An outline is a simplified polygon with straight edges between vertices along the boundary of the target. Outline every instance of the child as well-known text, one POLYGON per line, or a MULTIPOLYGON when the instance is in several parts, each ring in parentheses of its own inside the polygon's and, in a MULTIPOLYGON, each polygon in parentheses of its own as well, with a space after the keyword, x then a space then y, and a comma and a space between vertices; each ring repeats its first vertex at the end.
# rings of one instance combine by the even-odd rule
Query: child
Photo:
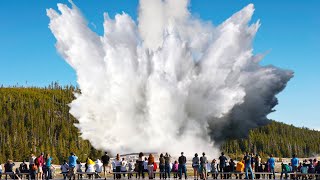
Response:
POLYGON ((63 163, 60 168, 61 170, 61 172, 63 175, 64 180, 66 180, 68 174, 69 168, 69 166, 66 160, 64 160, 63 163))

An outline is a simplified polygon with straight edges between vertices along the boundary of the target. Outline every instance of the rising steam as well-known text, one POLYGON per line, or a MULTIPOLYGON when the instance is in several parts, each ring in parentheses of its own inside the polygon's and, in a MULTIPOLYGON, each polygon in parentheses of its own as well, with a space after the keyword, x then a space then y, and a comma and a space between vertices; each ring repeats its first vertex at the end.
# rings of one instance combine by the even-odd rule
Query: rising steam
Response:
POLYGON ((70 113, 79 120, 78 127, 84 139, 88 139, 94 147, 104 150, 110 150, 115 153, 150 151, 178 153, 184 151, 190 154, 202 151, 216 153, 214 147, 227 137, 237 137, 245 135, 249 129, 259 126, 266 122, 266 115, 270 113, 277 102, 275 95, 281 91, 293 75, 293 72, 277 68, 273 66, 262 66, 258 64, 264 55, 253 55, 252 41, 260 25, 259 21, 248 26, 255 8, 250 4, 217 27, 193 17, 188 10, 188 0, 140 0, 138 25, 125 13, 117 14, 113 20, 105 12, 104 35, 100 36, 88 28, 88 23, 73 3, 71 8, 62 4, 58 4, 59 13, 52 9, 46 10, 50 20, 50 28, 57 40, 56 46, 59 52, 76 71, 81 92, 71 104, 70 113))

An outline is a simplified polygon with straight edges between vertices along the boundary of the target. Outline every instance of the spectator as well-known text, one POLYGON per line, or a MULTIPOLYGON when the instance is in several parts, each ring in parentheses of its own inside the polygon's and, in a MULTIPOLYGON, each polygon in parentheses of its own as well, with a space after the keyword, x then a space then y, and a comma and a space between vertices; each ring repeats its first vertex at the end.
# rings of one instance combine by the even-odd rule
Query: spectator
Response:
POLYGON ((135 166, 132 159, 131 159, 128 164, 128 170, 129 174, 128 175, 130 179, 132 176, 132 174, 134 171, 135 166))
POLYGON ((153 175, 155 179, 155 173, 158 167, 157 163, 155 161, 153 164, 153 173, 154 171, 153 175))
MULTIPOLYGON (((232 159, 230 159, 229 165, 230 169, 229 167, 229 172, 234 173, 235 171, 236 166, 234 160, 232 159)), ((232 174, 231 173, 229 177, 231 178, 232 174)))
POLYGON ((151 154, 149 154, 148 161, 148 169, 149 179, 153 179, 154 175, 153 176, 154 161, 154 156, 151 154))
POLYGON ((127 161, 124 159, 126 158, 122 158, 121 165, 121 172, 124 172, 123 176, 125 177, 125 172, 127 172, 127 161))
POLYGON ((300 171, 302 175, 302 179, 307 179, 308 167, 307 160, 304 160, 304 161, 301 167, 300 171))
POLYGON ((134 171, 137 172, 136 177, 137 179, 138 176, 139 170, 140 172, 139 167, 139 162, 137 159, 136 162, 134 166, 134 171))
MULTIPOLYGON (((5 173, 12 173, 13 172, 13 168, 15 165, 12 160, 8 160, 6 164, 4 165, 5 171, 5 173)), ((14 177, 10 175, 11 179, 12 178, 14 177)))
POLYGON ((242 179, 242 173, 244 172, 245 166, 244 161, 239 161, 236 166, 236 174, 237 172, 236 176, 237 180, 238 178, 241 179, 242 179), (238 176, 239 173, 239 178, 238 176))
POLYGON ((108 168, 109 172, 110 173, 109 163, 110 159, 110 158, 107 152, 105 152, 105 153, 101 158, 103 165, 103 169, 105 180, 106 178, 106 172, 108 168))
POLYGON ((165 177, 165 159, 162 153, 160 155, 159 161, 160 175, 160 179, 165 177))
POLYGON ((203 151, 202 156, 200 159, 200 163, 202 175, 202 178, 205 180, 207 179, 207 171, 206 164, 208 161, 207 162, 207 157, 205 155, 205 151, 204 153, 203 151))
POLYGON ((144 159, 143 166, 144 171, 143 169, 143 171, 148 173, 148 160, 146 156, 144 159))
POLYGON ((245 165, 245 178, 248 179, 249 179, 249 176, 248 171, 250 171, 251 177, 251 179, 254 179, 254 174, 252 169, 251 162, 252 157, 250 156, 248 152, 247 151, 244 157, 245 165))
POLYGON ((69 172, 69 166, 66 160, 64 160, 63 163, 60 168, 61 172, 63 175, 64 180, 66 180, 69 172))
POLYGON ((121 178, 121 173, 120 175, 121 171, 121 161, 120 156, 121 155, 117 154, 115 160, 114 158, 115 171, 117 174, 116 173, 116 178, 119 179, 121 178))
MULTIPOLYGON (((257 154, 256 153, 255 160, 255 164, 254 168, 255 172, 262 172, 263 171, 262 168, 261 157, 257 154)), ((257 176, 254 178, 259 179, 260 179, 260 176, 262 175, 259 174, 254 175, 257 176)))
POLYGON ((68 170, 69 174, 69 177, 71 180, 72 176, 74 180, 75 178, 76 165, 77 163, 78 157, 72 152, 71 151, 69 158, 68 157, 69 163, 69 172, 68 170))
MULTIPOLYGON (((270 158, 268 160, 268 164, 271 174, 272 172, 273 178, 274 180, 275 178, 275 159, 273 158, 273 154, 270 154, 270 158)), ((271 180, 271 175, 269 177, 271 180)))
POLYGON ((138 171, 139 179, 141 175, 143 179, 144 177, 144 162, 143 158, 144 154, 141 152, 139 154, 138 163, 138 167, 139 173, 138 171))
POLYGON ((171 157, 167 152, 165 155, 165 178, 169 178, 170 180, 170 175, 171 169, 170 164, 171 166, 171 157))
POLYGON ((207 179, 209 176, 209 175, 212 171, 211 167, 211 163, 207 161, 206 165, 207 175, 207 179))
POLYGON ((103 164, 100 159, 97 159, 95 163, 95 166, 94 166, 96 174, 95 173, 95 178, 101 178, 101 176, 99 174, 102 172, 103 168, 103 164))
POLYGON ((174 174, 174 178, 177 178, 178 171, 179 167, 179 165, 177 161, 174 161, 174 163, 172 167, 172 171, 174 174))
POLYGON ((36 167, 35 162, 36 156, 35 158, 34 154, 31 154, 29 158, 29 168, 31 179, 35 179, 36 178, 37 170, 37 165, 36 167))
POLYGON ((184 172, 185 178, 186 179, 187 179, 186 166, 186 157, 185 157, 183 152, 181 152, 181 156, 178 158, 179 164, 179 168, 178 166, 179 172, 179 178, 182 179, 182 175, 184 172))
POLYGON ((91 179, 93 173, 95 172, 94 166, 95 164, 93 160, 92 160, 88 157, 87 156, 86 165, 86 172, 88 173, 92 173, 92 174, 88 174, 88 178, 91 179))
POLYGON ((37 165, 37 178, 38 178, 42 179, 43 175, 44 158, 44 154, 42 151, 41 154, 34 160, 36 165, 37 165))
POLYGON ((24 162, 26 161, 24 159, 23 161, 20 165, 19 167, 19 171, 22 173, 29 173, 28 165, 24 162))
POLYGON ((192 160, 192 167, 194 171, 194 179, 197 180, 198 180, 199 175, 199 171, 197 170, 199 170, 200 160, 197 153, 196 152, 192 160))
MULTIPOLYGON (((77 162, 76 167, 76 171, 80 173, 82 173, 82 166, 81 162, 79 160, 75 161, 77 162)), ((80 176, 81 180, 82 178, 82 174, 80 176)))
POLYGON ((213 159, 211 163, 211 170, 213 179, 217 179, 218 175, 218 171, 216 159, 213 159))
POLYGON ((288 173, 290 173, 290 169, 289 165, 282 163, 281 164, 281 172, 280 179, 282 179, 284 173, 285 175, 285 179, 289 178, 288 177, 288 173))
POLYGON ((46 179, 48 180, 52 178, 52 175, 51 166, 53 158, 49 155, 51 154, 47 154, 45 161, 46 171, 46 179))
POLYGON ((292 169, 293 172, 297 172, 299 164, 299 160, 296 156, 296 154, 293 154, 292 157, 291 161, 292 169))
MULTIPOLYGON (((224 168, 226 167, 226 163, 227 159, 224 155, 224 152, 222 152, 220 157, 219 158, 219 172, 222 173, 224 172, 224 168)), ((222 174, 221 175, 221 179, 223 179, 222 174)))

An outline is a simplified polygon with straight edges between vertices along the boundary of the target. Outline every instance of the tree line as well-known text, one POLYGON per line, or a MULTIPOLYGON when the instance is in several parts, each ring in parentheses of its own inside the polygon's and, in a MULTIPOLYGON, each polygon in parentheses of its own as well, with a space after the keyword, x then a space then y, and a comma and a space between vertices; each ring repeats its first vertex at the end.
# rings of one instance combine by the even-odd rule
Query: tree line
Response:
MULTIPOLYGON (((80 92, 80 90, 73 86, 61 86, 57 83, 53 83, 47 87, 42 88, 36 87, 0 87, 0 164, 9 159, 16 161, 21 161, 28 158, 30 153, 39 154, 42 152, 50 153, 52 157, 60 162, 67 157, 71 151, 77 154, 82 162, 87 156, 94 158, 101 157, 102 152, 94 148, 88 141, 81 138, 78 129, 73 125, 78 122, 69 112, 69 108, 68 104, 74 99, 74 91, 80 92)), ((299 128, 275 121, 271 121, 268 125, 250 131, 247 138, 239 139, 228 139, 225 143, 221 145, 221 150, 235 157, 239 157, 246 151, 257 153, 262 156, 266 156, 271 153, 279 157, 289 157, 294 153, 301 157, 311 156, 320 152, 320 132, 304 128, 299 128)))

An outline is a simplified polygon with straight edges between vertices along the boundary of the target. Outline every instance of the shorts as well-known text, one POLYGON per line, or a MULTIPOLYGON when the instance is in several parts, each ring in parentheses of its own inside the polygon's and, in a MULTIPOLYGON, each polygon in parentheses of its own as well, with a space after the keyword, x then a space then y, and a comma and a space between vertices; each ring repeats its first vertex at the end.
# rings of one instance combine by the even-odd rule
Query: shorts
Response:
POLYGON ((199 169, 199 165, 193 165, 191 166, 195 169, 199 169))
POLYGON ((206 173, 207 169, 205 164, 203 165, 201 165, 201 171, 204 173, 206 173))
POLYGON ((297 172, 298 168, 297 166, 292 166, 292 172, 297 172))
POLYGON ((39 173, 43 173, 43 171, 42 167, 38 167, 37 173, 38 172, 39 173))

